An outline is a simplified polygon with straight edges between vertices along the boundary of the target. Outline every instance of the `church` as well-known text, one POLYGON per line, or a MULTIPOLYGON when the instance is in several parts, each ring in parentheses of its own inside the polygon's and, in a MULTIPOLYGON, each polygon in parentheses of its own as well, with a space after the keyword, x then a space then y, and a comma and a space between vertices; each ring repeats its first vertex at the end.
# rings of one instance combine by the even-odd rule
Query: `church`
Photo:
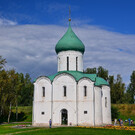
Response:
POLYGON ((110 92, 110 88, 108 82, 94 74, 89 74, 83 73, 83 55, 85 51, 85 47, 81 40, 77 36, 73 31, 70 24, 71 19, 69 19, 69 25, 68 29, 62 38, 57 42, 55 49, 57 56, 58 71, 56 74, 49 76, 41 76, 36 79, 34 83, 34 87, 33 110, 33 118, 32 122, 33 126, 49 126, 49 120, 52 119, 52 126, 60 126, 64 125, 71 126, 97 126, 102 125, 111 124, 111 109, 110 92))

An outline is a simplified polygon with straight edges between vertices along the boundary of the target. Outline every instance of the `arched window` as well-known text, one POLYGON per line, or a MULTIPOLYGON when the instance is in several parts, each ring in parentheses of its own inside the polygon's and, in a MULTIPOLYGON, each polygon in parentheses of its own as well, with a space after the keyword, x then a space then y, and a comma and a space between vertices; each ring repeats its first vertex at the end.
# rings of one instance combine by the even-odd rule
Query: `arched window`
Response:
POLYGON ((66 86, 63 86, 63 94, 65 98, 67 94, 66 91, 66 86))
POLYGON ((105 97, 105 107, 107 107, 107 97, 105 97))
POLYGON ((87 94, 87 86, 84 86, 84 95, 86 98, 87 94))
POLYGON ((45 97, 45 87, 42 87, 42 96, 45 97))
POLYGON ((67 57, 67 72, 69 69, 69 57, 67 57))
POLYGON ((78 71, 78 57, 76 57, 76 71, 78 71))

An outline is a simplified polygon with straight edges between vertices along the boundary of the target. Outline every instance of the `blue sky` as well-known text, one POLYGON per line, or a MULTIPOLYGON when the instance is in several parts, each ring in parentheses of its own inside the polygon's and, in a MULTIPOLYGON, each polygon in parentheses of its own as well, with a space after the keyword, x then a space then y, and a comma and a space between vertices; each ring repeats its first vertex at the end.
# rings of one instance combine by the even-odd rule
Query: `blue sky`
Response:
POLYGON ((17 20, 18 24, 37 24, 41 25, 46 24, 55 24, 64 25, 64 19, 65 21, 68 17, 68 7, 70 4, 71 8, 71 12, 72 20, 78 20, 83 21, 88 24, 97 25, 104 27, 107 29, 111 29, 113 31, 130 34, 135 34, 135 26, 134 28, 135 20, 135 1, 133 0, 0 0, 0 17, 2 17, 16 22, 17 20))
POLYGON ((57 72, 57 56, 54 49, 56 44, 66 31, 67 30, 69 14, 69 5, 71 8, 71 17, 72 19, 71 23, 73 30, 82 41, 85 45, 86 49, 84 56, 84 70, 88 67, 95 67, 102 66, 109 70, 109 74, 114 75, 121 74, 125 83, 128 84, 130 79, 130 76, 133 70, 135 70, 135 64, 134 60, 135 56, 135 26, 135 0, 0 0, 0 55, 7 59, 7 64, 6 68, 9 69, 15 68, 17 72, 30 73, 31 77, 35 78, 41 75, 51 75, 57 72))

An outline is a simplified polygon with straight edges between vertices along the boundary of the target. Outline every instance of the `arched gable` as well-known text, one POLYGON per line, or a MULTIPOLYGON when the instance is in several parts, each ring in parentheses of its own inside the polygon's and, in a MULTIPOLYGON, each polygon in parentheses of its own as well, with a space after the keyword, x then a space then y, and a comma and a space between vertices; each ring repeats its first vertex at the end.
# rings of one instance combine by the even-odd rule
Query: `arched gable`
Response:
POLYGON ((53 80, 54 83, 58 78, 62 76, 66 76, 66 75, 70 77, 76 82, 75 78, 73 78, 75 77, 70 74, 66 73, 62 73, 57 75, 56 75, 53 80))
POLYGON ((86 77, 84 77, 78 80, 78 84, 85 80, 89 81, 91 84, 93 82, 90 78, 86 77))
POLYGON ((41 76, 37 78, 35 82, 36 83, 38 84, 41 80, 46 80, 50 83, 51 83, 50 79, 47 77, 45 76, 41 76))

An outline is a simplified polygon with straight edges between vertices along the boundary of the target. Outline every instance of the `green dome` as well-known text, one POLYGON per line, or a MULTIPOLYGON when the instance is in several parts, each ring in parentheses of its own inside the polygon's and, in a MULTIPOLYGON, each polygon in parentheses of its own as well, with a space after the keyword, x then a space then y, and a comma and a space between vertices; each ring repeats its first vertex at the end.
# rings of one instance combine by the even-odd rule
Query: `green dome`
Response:
POLYGON ((56 45, 55 50, 57 54, 62 51, 66 51, 70 50, 79 51, 83 54, 85 50, 85 47, 81 40, 79 39, 73 31, 70 25, 70 21, 69 23, 69 27, 67 31, 64 35, 58 42, 56 45))

